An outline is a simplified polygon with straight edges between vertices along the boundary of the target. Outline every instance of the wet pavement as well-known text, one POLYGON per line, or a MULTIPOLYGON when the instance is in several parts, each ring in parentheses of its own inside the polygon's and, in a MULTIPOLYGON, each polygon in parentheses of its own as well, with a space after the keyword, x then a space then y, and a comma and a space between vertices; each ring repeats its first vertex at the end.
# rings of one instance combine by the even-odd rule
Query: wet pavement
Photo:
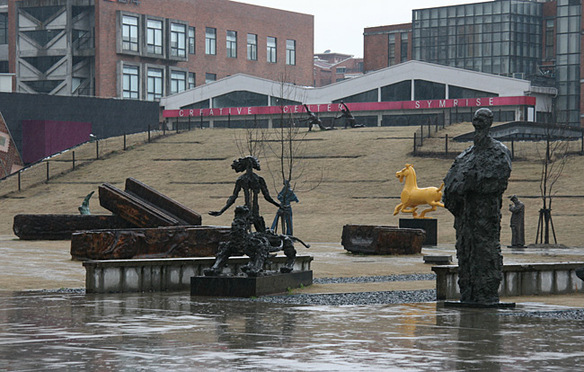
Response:
MULTIPOLYGON (((83 289, 84 272, 80 262, 70 261, 67 242, 21 242, 4 237, 0 242, 0 254, 4 255, 0 268, 0 371, 76 370, 109 371, 171 370, 175 371, 208 370, 364 371, 507 370, 575 370, 584 362, 584 337, 581 332, 584 318, 584 294, 503 299, 517 302, 517 308, 512 310, 453 309, 423 298, 412 303, 376 304, 374 300, 393 291, 425 294, 435 286, 426 276, 431 273, 429 265, 424 265, 420 256, 378 257, 345 254, 339 244, 317 243, 310 252, 315 258, 313 268, 320 283, 283 296, 283 301, 269 301, 264 298, 241 300, 193 297, 184 293, 157 293, 86 295, 83 289), (397 282, 351 282, 376 275, 408 275, 413 273, 423 276, 397 282), (336 303, 330 300, 308 304, 303 297, 314 295, 321 299, 345 292, 336 303), (330 278, 344 278, 340 284, 330 283, 330 278), (370 301, 365 305, 355 305, 364 298, 370 301), (32 288, 45 288, 50 290, 25 291, 32 288), (350 300, 349 291, 360 301, 350 300)), ((583 261, 584 248, 572 249, 504 251, 505 263, 549 261, 583 261)), ((453 254, 453 247, 425 248, 423 254, 453 254)))
POLYGON ((515 316, 526 311, 557 311, 558 307, 531 303, 521 304, 514 310, 481 310, 444 308, 435 303, 356 306, 294 306, 251 301, 221 300, 174 294, 88 295, 80 293, 36 292, 0 293, 0 370, 12 371, 63 370, 116 370, 125 371, 148 370, 293 370, 304 371, 357 370, 361 371, 388 370, 570 370, 584 363, 582 321, 515 316))

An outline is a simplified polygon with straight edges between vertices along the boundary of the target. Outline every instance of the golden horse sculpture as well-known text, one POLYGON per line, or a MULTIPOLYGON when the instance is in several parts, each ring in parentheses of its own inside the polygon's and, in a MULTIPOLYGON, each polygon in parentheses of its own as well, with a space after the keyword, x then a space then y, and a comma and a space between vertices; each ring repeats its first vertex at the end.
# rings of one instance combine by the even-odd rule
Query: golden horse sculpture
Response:
POLYGON ((418 188, 415 170, 411 164, 406 164, 405 168, 397 172, 396 175, 400 182, 405 181, 404 187, 401 193, 401 203, 396 206, 393 214, 396 215, 401 211, 403 213, 412 213, 413 218, 431 218, 425 216, 427 212, 435 211, 438 206, 444 207, 444 205, 441 201, 444 184, 443 182, 439 188, 435 187, 418 188), (420 215, 417 214, 417 206, 426 204, 432 207, 422 211, 420 215))

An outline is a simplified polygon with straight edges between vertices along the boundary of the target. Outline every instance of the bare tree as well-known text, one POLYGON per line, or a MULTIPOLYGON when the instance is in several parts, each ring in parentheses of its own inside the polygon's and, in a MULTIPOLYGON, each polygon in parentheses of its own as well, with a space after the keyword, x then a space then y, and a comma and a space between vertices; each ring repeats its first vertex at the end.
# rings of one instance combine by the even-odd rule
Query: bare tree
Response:
POLYGON ((543 154, 538 148, 538 155, 541 160, 540 189, 540 194, 542 201, 542 207, 539 212, 539 218, 536 236, 536 244, 550 244, 550 231, 553 236, 554 244, 558 244, 552 218, 552 206, 553 198, 556 194, 555 186, 562 174, 568 160, 569 142, 562 139, 563 126, 547 124, 545 130, 545 149, 543 154))

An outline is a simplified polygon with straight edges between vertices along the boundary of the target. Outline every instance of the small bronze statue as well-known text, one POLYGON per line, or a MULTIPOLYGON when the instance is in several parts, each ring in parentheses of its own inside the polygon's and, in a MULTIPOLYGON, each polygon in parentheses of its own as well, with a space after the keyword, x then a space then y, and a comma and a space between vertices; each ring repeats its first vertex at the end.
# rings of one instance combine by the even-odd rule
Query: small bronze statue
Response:
POLYGON ((521 248, 525 247, 525 241, 524 220, 525 208, 524 203, 519 200, 516 195, 512 195, 509 199, 514 203, 509 205, 509 210, 512 214, 510 221, 510 225, 512 233, 512 242, 510 247, 514 247, 521 248))
POLYGON ((319 129, 322 130, 328 130, 332 129, 329 127, 325 127, 322 123, 321 119, 318 118, 309 108, 307 104, 304 104, 305 109, 309 116, 308 118, 300 120, 301 121, 307 121, 308 126, 308 130, 311 131, 313 126, 314 125, 318 125, 319 129))
POLYGON ((250 232, 251 225, 250 221, 251 215, 250 210, 245 206, 237 206, 235 209, 235 215, 231 227, 229 238, 227 242, 220 243, 215 263, 212 267, 204 270, 204 276, 216 276, 221 274, 223 268, 230 256, 240 256, 244 254, 250 257, 250 261, 246 266, 242 267, 242 271, 248 276, 253 277, 261 275, 265 261, 271 257, 270 255, 281 250, 286 255, 287 259, 286 263, 280 269, 280 273, 288 273, 293 271, 296 256, 296 252, 293 242, 298 241, 307 248, 311 247, 295 237, 286 235, 279 235, 270 230, 266 230, 263 232, 250 232))
POLYGON ((89 209, 89 203, 90 199, 94 193, 94 191, 92 191, 85 197, 81 205, 81 206, 78 207, 78 209, 81 215, 91 215, 91 213, 89 209))
POLYGON ((278 210, 271 227, 272 230, 277 231, 278 220, 280 220, 282 228, 282 233, 288 235, 293 235, 293 220, 291 202, 300 202, 292 189, 288 180, 286 180, 282 189, 278 195, 278 199, 280 202, 281 207, 278 210))
POLYGON ((341 103, 343 107, 341 110, 341 114, 334 119, 343 119, 344 121, 344 126, 345 130, 349 125, 352 128, 364 127, 364 125, 362 124, 357 124, 355 119, 347 105, 342 101, 341 102, 341 103))
POLYGON ((481 108, 474 115, 472 123, 475 129, 474 144, 457 157, 444 179, 443 201, 445 206, 455 217, 454 226, 456 230, 456 248, 459 265, 459 277, 458 282, 461 295, 460 303, 484 305, 499 304, 498 290, 502 279, 503 258, 500 247, 500 228, 502 196, 506 189, 511 171, 511 155, 507 147, 490 136, 489 132, 493 119, 493 114, 489 109, 481 108))
POLYGON ((224 207, 219 211, 210 211, 209 214, 213 216, 219 216, 233 204, 238 197, 240 191, 243 190, 245 198, 245 204, 250 212, 250 221, 254 226, 257 232, 265 232, 266 228, 264 219, 259 212, 259 207, 258 198, 260 193, 263 195, 264 199, 279 208, 281 208, 280 204, 275 201, 270 195, 265 181, 262 177, 254 173, 253 169, 260 170, 259 160, 253 156, 248 156, 234 160, 231 166, 237 173, 246 172, 237 178, 233 193, 228 199, 224 207))

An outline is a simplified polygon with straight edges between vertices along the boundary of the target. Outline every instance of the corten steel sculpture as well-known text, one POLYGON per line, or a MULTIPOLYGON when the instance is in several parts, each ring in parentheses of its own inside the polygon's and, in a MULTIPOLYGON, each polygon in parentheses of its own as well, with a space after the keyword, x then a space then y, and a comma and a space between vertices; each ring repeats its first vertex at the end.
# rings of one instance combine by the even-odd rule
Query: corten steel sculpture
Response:
POLYGON ((462 152, 455 160, 444 180, 445 185, 443 198, 445 207, 454 215, 455 219, 457 259, 459 264, 458 281, 461 297, 461 303, 480 305, 495 305, 499 303, 498 289, 502 278, 503 260, 500 247, 500 228, 502 196, 506 189, 511 170, 511 155, 507 147, 489 135, 489 130, 493 120, 493 114, 489 109, 481 108, 475 112, 472 123, 475 129, 474 145, 462 152))
POLYGON ((261 170, 259 160, 253 156, 248 156, 234 160, 231 166, 237 173, 244 172, 244 174, 237 178, 233 193, 228 199, 224 207, 219 211, 210 211, 209 214, 213 216, 219 216, 233 204, 238 197, 240 191, 243 190, 245 198, 245 204, 250 212, 250 223, 254 225, 256 231, 263 232, 266 230, 264 218, 259 213, 259 207, 258 198, 260 193, 263 195, 264 199, 279 208, 281 208, 280 204, 275 201, 270 195, 265 180, 261 177, 253 172, 254 169, 261 170))
POLYGON ((254 277, 262 273, 265 261, 269 258, 272 253, 282 250, 287 258, 286 264, 280 268, 280 272, 284 273, 288 273, 293 271, 296 256, 296 252, 293 242, 298 241, 307 248, 311 247, 299 239, 292 236, 284 235, 279 235, 270 230, 266 230, 263 232, 250 232, 250 222, 251 214, 247 206, 237 206, 235 210, 235 216, 232 223, 228 241, 220 243, 215 263, 211 268, 204 270, 204 276, 216 276, 221 274, 224 267, 231 256, 240 256, 244 254, 250 257, 250 262, 241 269, 247 276, 254 277))
POLYGON ((277 231, 278 221, 279 219, 281 221, 282 233, 288 235, 293 235, 293 220, 291 202, 300 202, 291 187, 289 181, 286 180, 282 189, 278 195, 278 199, 280 202, 281 207, 278 210, 271 227, 272 230, 277 231))
POLYGON ((511 247, 525 247, 525 241, 524 220, 525 208, 524 203, 519 200, 516 195, 512 195, 509 199, 513 202, 509 206, 509 211, 512 213, 510 221, 510 225, 512 233, 512 238, 511 247))
POLYGON ((395 207, 393 215, 397 215, 400 211, 403 213, 412 213, 413 218, 431 218, 425 216, 427 212, 435 211, 438 206, 443 207, 445 205, 441 202, 442 196, 443 182, 439 188, 435 187, 418 188, 416 174, 413 165, 407 163, 404 168, 396 173, 396 177, 399 179, 400 183, 405 181, 403 190, 402 190, 400 198, 402 202, 395 207), (418 205, 428 205, 432 208, 424 209, 418 216, 417 209, 418 205))

